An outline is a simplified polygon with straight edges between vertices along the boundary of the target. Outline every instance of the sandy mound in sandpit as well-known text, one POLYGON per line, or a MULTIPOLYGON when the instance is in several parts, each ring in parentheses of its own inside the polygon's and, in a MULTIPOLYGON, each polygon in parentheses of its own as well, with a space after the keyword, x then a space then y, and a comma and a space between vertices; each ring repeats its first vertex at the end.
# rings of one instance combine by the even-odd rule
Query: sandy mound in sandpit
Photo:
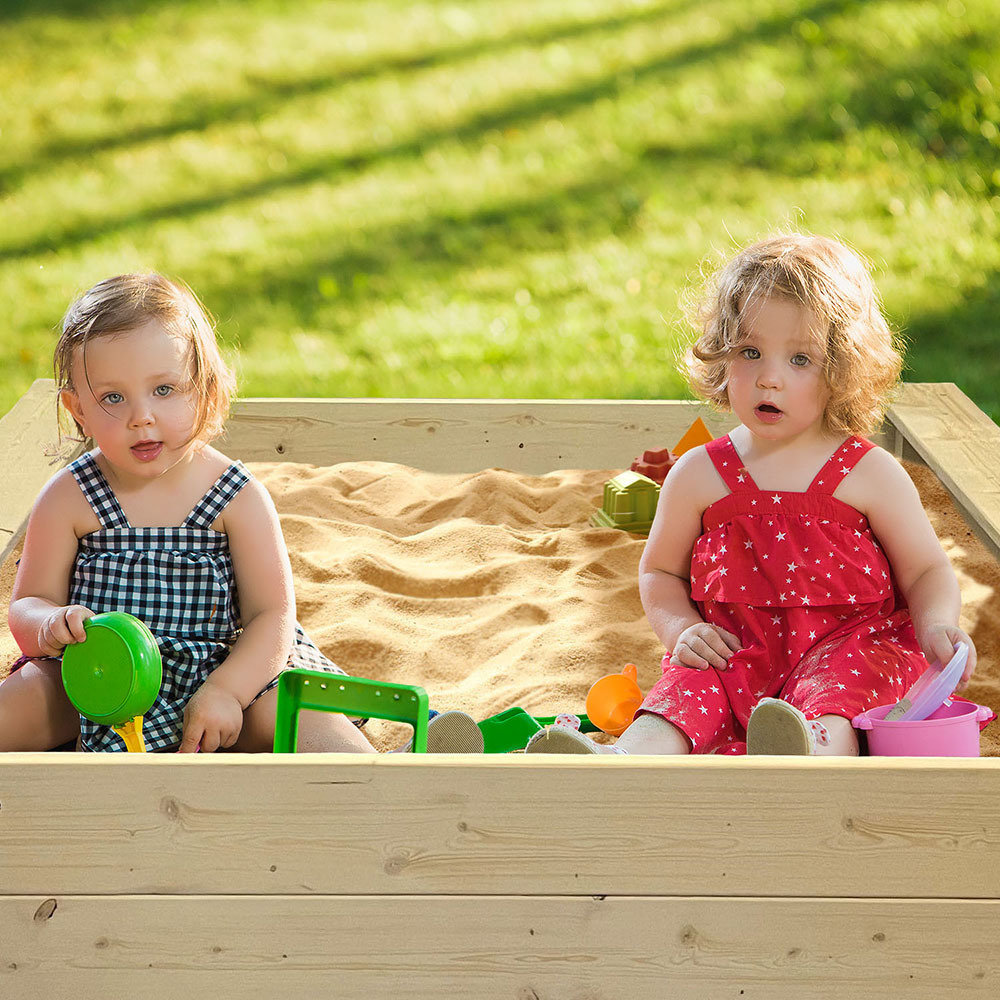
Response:
MULTIPOLYGON (((561 471, 538 477, 491 469, 468 475, 439 475, 376 461, 321 468, 286 463, 250 465, 275 498, 292 561, 300 621, 319 646, 350 674, 424 686, 435 709, 463 709, 479 720, 516 704, 537 715, 583 710, 586 693, 595 678, 635 662, 643 691, 658 678, 662 648, 645 621, 635 580, 644 539, 588 524, 610 471, 561 471)), ((966 696, 1000 711, 1000 658, 997 647, 1000 606, 997 563, 968 528, 937 479, 923 467, 909 466, 936 530, 959 575, 965 603, 963 622, 977 644, 981 664, 966 696)), ((373 721, 368 732, 383 747, 397 740, 398 727, 373 721)), ((983 754, 1000 755, 999 722, 983 733, 983 754)), ((0 670, 18 655, 10 635, 0 633, 0 670)), ((0 573, 0 593, 7 604, 14 571, 11 559, 0 573)))

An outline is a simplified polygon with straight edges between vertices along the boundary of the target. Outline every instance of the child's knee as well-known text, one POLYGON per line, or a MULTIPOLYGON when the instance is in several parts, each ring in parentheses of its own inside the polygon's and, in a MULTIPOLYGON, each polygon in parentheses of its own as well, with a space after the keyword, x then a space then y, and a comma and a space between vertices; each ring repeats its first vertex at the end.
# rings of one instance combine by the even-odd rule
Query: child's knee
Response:
POLYGON ((0 751, 28 751, 49 750, 67 743, 79 735, 79 716, 66 694, 62 682, 60 661, 51 659, 40 659, 27 662, 0 684, 0 751))

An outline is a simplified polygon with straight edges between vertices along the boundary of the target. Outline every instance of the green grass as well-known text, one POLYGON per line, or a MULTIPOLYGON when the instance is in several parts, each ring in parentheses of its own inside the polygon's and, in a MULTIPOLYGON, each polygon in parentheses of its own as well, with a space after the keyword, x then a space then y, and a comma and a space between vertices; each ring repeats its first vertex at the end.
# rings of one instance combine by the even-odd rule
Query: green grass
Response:
POLYGON ((955 381, 995 419, 1000 418, 1000 361, 996 333, 1000 286, 1000 0, 867 0, 481 0, 326 2, 315 0, 5 0, 0 19, 5 84, 0 113, 0 412, 6 412, 33 379, 49 375, 54 332, 69 299, 98 279, 125 270, 151 267, 187 279, 213 311, 246 395, 676 397, 687 394, 672 365, 686 335, 678 300, 705 264, 749 240, 788 226, 840 236, 873 258, 888 313, 910 340, 908 380, 955 381))

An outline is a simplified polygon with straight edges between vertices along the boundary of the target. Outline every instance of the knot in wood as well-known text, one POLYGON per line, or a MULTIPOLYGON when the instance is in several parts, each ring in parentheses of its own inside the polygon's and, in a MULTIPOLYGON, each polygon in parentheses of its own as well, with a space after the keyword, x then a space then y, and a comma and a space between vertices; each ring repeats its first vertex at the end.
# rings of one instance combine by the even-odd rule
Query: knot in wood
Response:
POLYGON ((387 858, 383 867, 386 874, 393 875, 398 874, 407 868, 410 859, 407 854, 403 852, 396 852, 387 858))

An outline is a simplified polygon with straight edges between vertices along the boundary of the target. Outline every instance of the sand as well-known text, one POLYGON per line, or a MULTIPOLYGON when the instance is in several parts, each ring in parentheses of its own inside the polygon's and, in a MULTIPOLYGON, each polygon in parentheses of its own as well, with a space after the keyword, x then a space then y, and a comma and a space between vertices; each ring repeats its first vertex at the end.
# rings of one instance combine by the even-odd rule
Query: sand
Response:
MULTIPOLYGON (((571 470, 531 477, 493 469, 467 475, 439 475, 387 463, 361 462, 322 468, 286 463, 253 464, 249 466, 274 496, 291 556, 300 621, 322 650, 350 674, 423 686, 436 710, 462 709, 480 720, 514 705, 540 715, 583 711, 586 692, 596 678, 635 662, 643 692, 658 678, 662 647, 645 621, 637 590, 637 565, 645 540, 618 530, 590 527, 589 516, 599 504, 603 483, 618 470, 571 470)), ((964 522, 936 477, 922 466, 908 465, 931 521, 959 577, 964 603, 962 623, 976 642, 980 666, 964 695, 1000 713, 1000 604, 998 564, 964 522)), ((381 749, 399 741, 399 726, 373 720, 366 730, 381 749)), ((8 631, 0 629, 0 677, 18 652, 8 631)), ((983 732, 982 754, 1000 757, 1000 721, 983 732)), ((0 601, 8 604, 14 571, 13 558, 0 569, 0 601)))

